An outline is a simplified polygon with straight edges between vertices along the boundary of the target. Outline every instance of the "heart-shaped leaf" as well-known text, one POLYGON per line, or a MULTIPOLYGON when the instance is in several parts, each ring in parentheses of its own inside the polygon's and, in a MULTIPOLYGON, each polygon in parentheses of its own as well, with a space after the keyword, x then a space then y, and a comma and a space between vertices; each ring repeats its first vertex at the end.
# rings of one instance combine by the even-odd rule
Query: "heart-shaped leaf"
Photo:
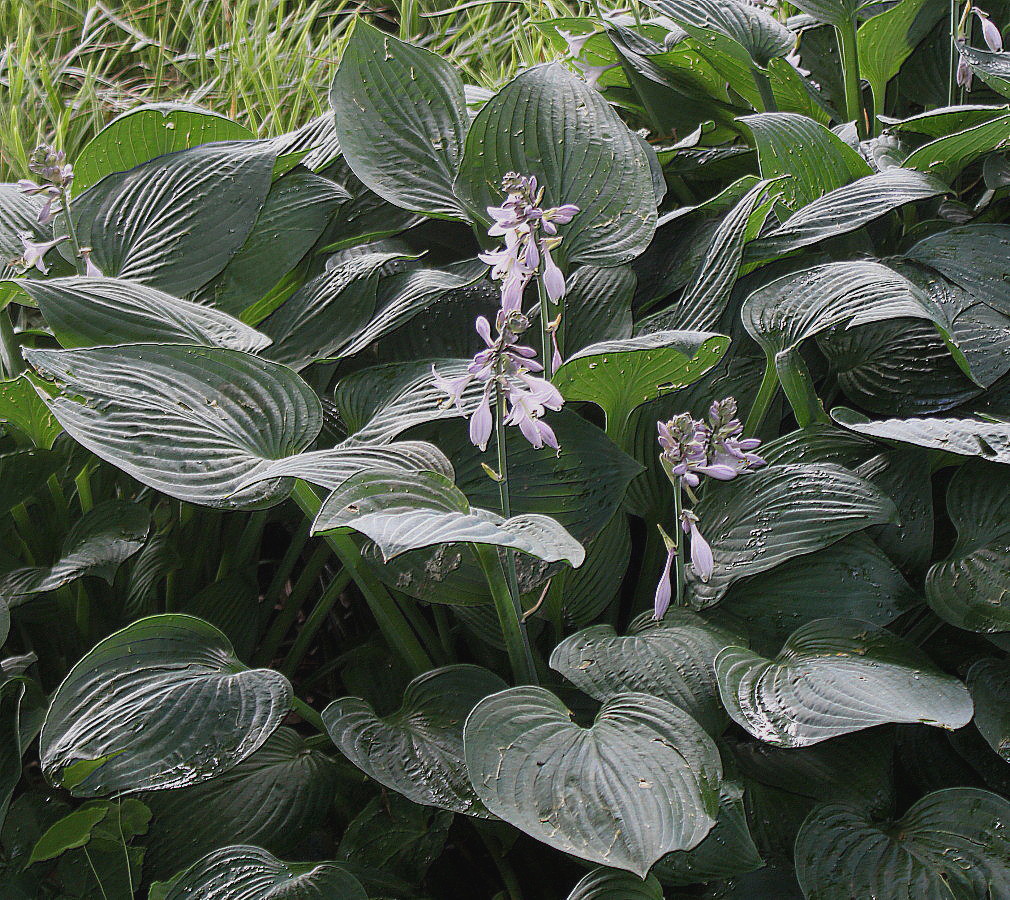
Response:
POLYGON ((451 188, 469 124, 462 82, 453 65, 433 52, 408 44, 382 32, 359 17, 345 49, 330 92, 330 103, 336 116, 336 136, 347 164, 368 187, 395 205, 428 215, 446 218, 465 218, 451 188))
POLYGON ((454 189, 477 221, 486 221, 486 207, 502 203, 501 180, 508 171, 535 175, 544 189, 545 208, 573 202, 581 212, 564 228, 562 250, 568 262, 610 266, 628 262, 644 250, 652 238, 656 223, 656 202, 649 157, 638 136, 631 132, 600 94, 555 62, 534 67, 516 77, 482 107, 471 125, 454 189))
POLYGON ((410 682, 405 691, 401 708, 387 716, 380 717, 366 700, 356 697, 338 699, 327 706, 322 715, 327 731, 337 748, 352 762, 372 778, 416 803, 477 816, 489 815, 474 792, 467 775, 463 754, 463 726, 469 713, 480 699, 507 687, 500 678, 487 670, 474 665, 454 665, 427 672, 410 682))
POLYGON ((674 608, 658 623, 647 613, 639 616, 631 623, 627 636, 618 636, 611 625, 594 625, 567 638, 556 646, 550 657, 550 666, 583 691, 603 703, 618 693, 633 691, 650 694, 668 701, 686 711, 711 734, 717 735, 725 726, 726 718, 719 702, 713 664, 718 652, 736 642, 732 636, 687 610, 674 608))
POLYGON ((729 337, 698 332, 662 331, 624 339, 593 344, 575 353, 555 373, 554 382, 567 400, 592 401, 606 412, 608 434, 619 434, 625 429, 632 411, 641 404, 691 383, 713 367, 723 355, 730 342, 729 337))
POLYGON ((991 748, 1003 759, 1010 762, 1010 703, 1010 664, 1007 660, 981 659, 973 664, 967 673, 967 682, 975 708, 973 723, 991 748))
POLYGON ((832 418, 841 425, 859 434, 891 440, 962 456, 979 457, 993 462, 1010 463, 1010 423, 968 418, 927 418, 891 419, 874 421, 855 411, 840 407, 831 411, 832 418))
POLYGON ((255 137, 249 129, 217 113, 182 103, 158 103, 142 105, 129 110, 113 119, 83 147, 74 162, 74 177, 71 190, 75 195, 95 184, 107 175, 132 169, 159 156, 213 142, 246 140, 255 137))
POLYGON ((111 584, 119 565, 142 548, 150 526, 150 514, 145 507, 129 501, 109 500, 94 507, 75 522, 66 535, 59 560, 49 566, 36 566, 14 569, 0 578, 0 597, 12 607, 31 600, 32 595, 55 590, 85 575, 101 577, 111 584))
POLYGON ((213 626, 190 616, 167 614, 139 620, 100 642, 73 667, 55 693, 39 740, 43 773, 53 783, 83 797, 186 786, 223 774, 257 750, 278 726, 291 707, 292 689, 285 676, 271 670, 245 668, 235 657, 227 638, 213 626))
POLYGON ((902 0, 872 16, 860 25, 857 32, 857 38, 860 76, 868 81, 878 109, 883 109, 888 82, 898 75, 905 61, 948 10, 942 0, 902 0))
POLYGON ((821 900, 849 900, 853 897, 872 897, 884 900, 997 897, 1010 891, 1010 841, 1006 836, 1010 805, 1006 799, 988 791, 963 786, 932 792, 914 804, 902 818, 891 822, 876 822, 862 809, 842 804, 825 804, 813 810, 797 836, 795 855, 797 876, 806 897, 821 900))
POLYGON ((903 612, 921 603, 921 599, 867 532, 858 532, 822 549, 786 562, 764 573, 735 582, 711 613, 716 621, 747 635, 753 648, 763 653, 774 653, 796 628, 816 619, 832 616, 861 619, 881 626, 890 623, 903 612))
POLYGON ((951 481, 947 496, 947 511, 958 532, 958 539, 947 558, 933 565, 926 578, 926 600, 937 614, 960 628, 984 632, 1010 631, 1010 602, 1006 599, 1010 588, 1010 561, 1006 549, 1010 540, 1010 475, 1007 470, 979 462, 970 462, 960 469, 951 481))
POLYGON ((217 850, 195 863, 174 881, 163 900, 191 900, 197 896, 218 900, 368 900, 368 896, 358 880, 346 870, 335 863, 284 863, 260 847, 236 845, 217 850))
POLYGON ((773 661, 740 647, 729 647, 720 653, 715 664, 721 698, 731 717, 755 737, 782 747, 800 747, 886 722, 919 722, 949 729, 961 728, 972 718, 972 701, 963 683, 935 668, 930 661, 916 646, 870 623, 854 619, 819 619, 795 630, 773 661))
POLYGON ((471 507, 465 495, 446 476, 433 472, 397 473, 363 472, 348 479, 325 500, 313 524, 313 533, 324 533, 341 527, 363 533, 378 545, 385 561, 410 550, 439 544, 468 543, 488 544, 521 550, 547 562, 567 561, 577 568, 584 559, 584 549, 559 523, 544 515, 522 514, 506 519, 488 510, 471 507))
POLYGON ((664 853, 695 847, 714 826, 722 769, 715 743, 686 713, 666 701, 640 693, 615 694, 603 706, 588 729, 572 721, 570 712, 558 698, 541 687, 510 688, 481 700, 467 719, 464 735, 466 765, 475 790, 490 811, 549 846, 596 863, 635 872, 642 878, 664 853))
POLYGON ((101 345, 150 342, 215 346, 254 353, 269 345, 270 339, 227 314, 206 306, 174 297, 155 288, 123 279, 90 277, 69 277, 43 280, 23 280, 18 283, 21 289, 35 301, 57 339, 65 347, 87 347, 101 345))
POLYGON ((205 284, 220 272, 249 235, 270 187, 276 152, 269 141, 245 141, 207 144, 159 157, 126 172, 109 175, 74 200, 71 212, 81 244, 92 248, 94 262, 105 275, 121 277, 155 287, 176 296, 184 296, 205 284))
POLYGON ((653 868, 653 874, 665 885, 679 886, 728 878, 750 872, 761 867, 763 863, 749 831, 743 800, 743 788, 732 782, 723 782, 718 817, 712 830, 698 846, 690 850, 673 852, 659 860, 653 868))
POLYGON ((788 466, 770 466, 726 484, 711 485, 696 510, 702 532, 712 548, 715 566, 711 578, 704 583, 689 566, 688 572, 696 602, 708 606, 720 598, 734 581, 769 570, 791 559, 821 549, 860 529, 893 521, 896 512, 892 501, 876 487, 839 466, 826 463, 788 466))
POLYGON ((41 375, 54 379, 64 393, 43 399, 62 426, 90 451, 149 486, 178 499, 222 508, 276 504, 290 493, 290 481, 266 481, 242 488, 249 476, 270 465, 272 460, 299 452, 315 439, 321 426, 321 408, 316 394, 288 368, 233 350, 152 344, 64 351, 30 350, 25 355, 41 375))
POLYGON ((645 880, 631 873, 603 867, 593 870, 578 882, 566 900, 663 900, 664 895, 661 884, 651 875, 646 876, 645 880))
POLYGON ((336 781, 336 765, 321 751, 310 749, 295 731, 282 726, 256 751, 226 773, 187 788, 149 793, 143 798, 153 813, 144 870, 155 877, 169 877, 233 839, 264 844, 272 853, 296 852, 309 832, 324 823, 332 805, 336 781))

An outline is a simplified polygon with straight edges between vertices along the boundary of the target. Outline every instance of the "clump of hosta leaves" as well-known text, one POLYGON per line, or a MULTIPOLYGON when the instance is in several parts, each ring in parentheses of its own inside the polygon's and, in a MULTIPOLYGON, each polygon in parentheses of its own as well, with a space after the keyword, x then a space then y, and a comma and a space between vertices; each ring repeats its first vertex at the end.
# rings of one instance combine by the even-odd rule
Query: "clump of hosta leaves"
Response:
POLYGON ((472 90, 447 59, 391 35, 361 12, 334 73, 328 112, 289 134, 261 136, 193 106, 140 106, 115 119, 74 159, 40 146, 20 182, 0 186, 0 443, 0 895, 14 898, 588 900, 733 897, 819 900, 1010 897, 1010 354, 1010 243, 1004 12, 903 0, 884 7, 804 0, 795 12, 731 0, 648 0, 634 9, 531 22, 555 53, 491 92, 472 90))

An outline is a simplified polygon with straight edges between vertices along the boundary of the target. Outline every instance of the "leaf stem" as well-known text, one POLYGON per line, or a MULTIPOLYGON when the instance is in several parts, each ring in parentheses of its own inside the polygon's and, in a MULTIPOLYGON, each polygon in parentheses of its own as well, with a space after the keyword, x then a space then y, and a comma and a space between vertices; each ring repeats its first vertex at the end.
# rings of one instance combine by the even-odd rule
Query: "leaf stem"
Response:
POLYGON ((762 112, 777 112, 778 108, 771 84, 769 76, 766 70, 763 70, 753 65, 751 69, 753 78, 760 95, 763 107, 762 112))
POLYGON ((90 478, 90 464, 84 466, 74 479, 78 494, 78 499, 83 514, 88 512, 94 507, 94 502, 90 478))
POLYGON ((816 422, 826 422, 830 421, 816 392, 810 375, 802 358, 796 350, 785 350, 775 356, 775 366, 778 379, 789 402, 800 428, 805 428, 816 422))
POLYGON ((769 357, 766 361, 766 366, 759 389, 745 423, 744 434, 753 435, 759 432, 779 385, 774 357, 769 357))
POLYGON ((847 119, 855 122, 860 139, 866 139, 866 124, 863 111, 858 58, 858 49, 855 16, 842 26, 835 25, 843 72, 846 110, 845 114, 847 119))
MULTIPOLYGON (((387 590, 364 561, 356 544, 347 534, 333 533, 322 536, 360 589, 387 643, 401 655, 412 675, 420 674, 432 668, 432 661, 387 590)), ((321 505, 321 500, 310 485, 298 478, 293 491, 293 497, 306 516, 313 519, 321 505)))
POLYGON ((2 356, 3 371, 7 378, 16 378, 26 367, 21 352, 20 343, 15 332, 9 306, 0 312, 0 352, 2 356))
POLYGON ((75 268, 78 275, 85 275, 86 267, 75 225, 70 212, 70 197, 66 186, 60 186, 61 207, 66 223, 68 235, 74 259, 75 268))
POLYGON ((352 578, 346 570, 341 570, 332 580, 315 605, 299 631, 280 669, 287 677, 292 677, 306 654, 319 628, 323 625, 333 606, 352 578))
POLYGON ((324 723, 319 713, 298 697, 292 697, 292 708, 302 719, 315 728, 323 735, 329 737, 324 723))
POLYGON ((679 479, 674 486, 674 538, 675 542, 674 579, 675 594, 673 602, 676 607, 684 607, 685 584, 686 583, 684 551, 685 536, 680 522, 683 508, 682 486, 679 479))
POLYGON ((544 367, 544 376, 551 381, 553 377, 551 362, 553 356, 549 328, 550 319, 549 300, 542 278, 536 278, 539 304, 539 321, 541 344, 541 361, 544 367))

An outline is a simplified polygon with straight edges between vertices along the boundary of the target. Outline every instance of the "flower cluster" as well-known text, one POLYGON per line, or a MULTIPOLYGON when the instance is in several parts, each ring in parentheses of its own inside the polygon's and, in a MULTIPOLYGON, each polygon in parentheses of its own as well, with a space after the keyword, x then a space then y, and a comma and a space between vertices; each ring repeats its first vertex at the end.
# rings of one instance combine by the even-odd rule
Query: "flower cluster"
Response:
MULTIPOLYGON (((986 13, 976 7, 971 9, 976 15, 980 22, 985 43, 991 52, 998 53, 1003 52, 1003 41, 1000 29, 989 17, 986 13)), ((957 67, 956 84, 968 91, 972 90, 973 72, 965 57, 961 56, 957 67)))
POLYGON ((540 272, 548 297, 555 303, 566 293, 565 279, 551 254, 560 242, 556 225, 568 224, 579 211, 577 206, 569 204, 546 209, 542 208, 544 190, 538 186, 536 177, 509 173, 503 178, 502 189, 508 195, 501 207, 488 207, 488 213, 495 222, 488 231, 489 236, 504 238, 505 246, 497 250, 480 254, 479 258, 492 268, 491 277, 502 282, 502 308, 504 312, 521 311, 523 294, 531 279, 540 272))
MULTIPOLYGON (((58 211, 66 211, 69 205, 68 192, 74 177, 73 168, 66 160, 63 150, 58 151, 47 145, 41 145, 34 150, 29 159, 29 170, 39 178, 39 182, 28 179, 20 179, 17 184, 22 193, 33 196, 43 196, 45 200, 38 214, 39 225, 49 225, 54 219, 58 211)), ((24 251, 19 259, 13 260, 13 264, 26 270, 34 267, 44 274, 49 273, 44 258, 49 251, 67 239, 63 235, 48 241, 34 241, 30 233, 24 232, 20 236, 24 251)), ((90 258, 91 248, 81 248, 80 255, 85 267, 85 275, 100 276, 101 272, 90 258)))
POLYGON ((471 442, 482 450, 486 449, 494 424, 492 403, 501 402, 506 405, 503 411, 505 425, 517 425, 525 438, 537 449, 546 445, 558 450, 558 443, 552 428, 541 418, 546 409, 559 410, 564 402, 561 393, 549 382, 533 374, 544 370, 535 358, 536 351, 519 343, 519 338, 529 327, 529 320, 519 311, 504 312, 500 310, 496 319, 496 335, 492 335, 490 322, 483 315, 476 320, 476 330, 487 347, 475 356, 464 375, 451 379, 442 378, 432 366, 433 379, 436 385, 447 394, 448 401, 462 408, 461 398, 465 390, 475 381, 485 385, 479 405, 471 417, 469 430, 471 442))
MULTIPOLYGON (((700 486, 702 475, 725 482, 766 463, 755 451, 761 444, 758 438, 743 438, 743 427, 737 416, 737 402, 731 397, 710 404, 707 421, 694 419, 690 414, 683 413, 666 422, 657 422, 661 464, 679 493, 682 487, 693 501, 698 500, 692 490, 700 486)), ((678 526, 685 536, 689 536, 692 568, 704 583, 710 579, 714 569, 714 560, 711 548, 700 531, 698 518, 692 509, 681 509, 678 526)), ((668 552, 664 569, 655 596, 654 618, 661 619, 670 605, 672 594, 671 569, 678 552, 679 541, 673 541, 663 533, 668 552)))

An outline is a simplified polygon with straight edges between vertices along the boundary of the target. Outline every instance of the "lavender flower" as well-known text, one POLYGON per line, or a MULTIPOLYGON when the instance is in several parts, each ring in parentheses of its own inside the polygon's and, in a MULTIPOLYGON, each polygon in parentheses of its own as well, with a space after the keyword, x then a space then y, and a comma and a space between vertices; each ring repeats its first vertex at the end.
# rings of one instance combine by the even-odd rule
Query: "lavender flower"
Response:
POLYGON ((582 75, 587 85, 596 90, 600 90, 599 85, 599 80, 604 73, 620 65, 616 63, 600 66, 595 66, 584 63, 578 60, 573 60, 573 63, 582 75))
POLYGON ((1003 43, 1001 31, 985 12, 976 7, 972 10, 980 21, 985 42, 991 52, 997 53, 1003 51, 1003 43))
POLYGON ((972 90, 973 73, 971 68, 966 59, 962 56, 959 61, 956 72, 956 84, 968 91, 972 90))
POLYGON ((434 384, 447 395, 447 403, 463 409, 461 399, 465 390, 475 381, 484 385, 481 399, 470 419, 470 441, 485 451, 494 425, 492 404, 498 402, 499 393, 505 406, 503 410, 505 424, 516 426, 536 450, 546 445, 558 450, 558 442, 552 428, 541 419, 547 409, 559 410, 564 402, 560 392, 546 380, 532 374, 544 371, 533 349, 519 343, 519 338, 529 327, 528 319, 521 312, 500 310, 496 320, 497 335, 492 336, 490 323, 483 315, 476 320, 476 329, 487 347, 475 355, 465 374, 453 379, 442 378, 432 366, 434 384))
POLYGON ((586 43, 596 32, 595 25, 593 30, 585 33, 577 35, 574 33, 560 28, 556 28, 557 33, 563 38, 567 46, 567 55, 572 58, 579 56, 583 51, 586 43))
POLYGON ((30 239, 31 235, 23 232, 20 237, 24 250, 22 257, 13 261, 15 265, 26 270, 35 267, 43 274, 48 274, 48 268, 44 261, 45 255, 65 239, 60 237, 48 242, 35 242, 30 239))
POLYGON ((89 247, 81 248, 80 254, 85 263, 85 275, 91 277, 102 277, 103 274, 99 267, 92 261, 91 257, 92 249, 89 247))
POLYGON ((30 171, 40 177, 42 184, 29 179, 18 180, 18 186, 23 193, 30 195, 41 195, 45 197, 45 202, 39 213, 38 220, 41 225, 49 224, 55 216, 53 205, 57 200, 65 203, 65 193, 73 179, 73 167, 66 162, 64 151, 56 151, 48 145, 40 145, 31 154, 28 165, 30 171))
MULTIPOLYGON (((732 397, 711 403, 706 420, 697 420, 687 413, 682 413, 665 422, 657 422, 661 464, 680 495, 682 486, 692 501, 697 502, 693 489, 699 487, 703 476, 723 481, 731 480, 740 474, 765 465, 765 461, 755 452, 762 442, 758 439, 742 437, 743 427, 738 418, 736 401, 732 397)), ((712 549, 700 530, 698 516, 692 509, 681 509, 679 526, 684 536, 690 540, 691 563, 693 570, 702 581, 708 583, 714 571, 714 559, 712 549)), ((672 595, 671 573, 672 563, 680 548, 663 533, 668 552, 666 562, 656 591, 654 615, 657 620, 662 618, 670 603, 672 595)))

